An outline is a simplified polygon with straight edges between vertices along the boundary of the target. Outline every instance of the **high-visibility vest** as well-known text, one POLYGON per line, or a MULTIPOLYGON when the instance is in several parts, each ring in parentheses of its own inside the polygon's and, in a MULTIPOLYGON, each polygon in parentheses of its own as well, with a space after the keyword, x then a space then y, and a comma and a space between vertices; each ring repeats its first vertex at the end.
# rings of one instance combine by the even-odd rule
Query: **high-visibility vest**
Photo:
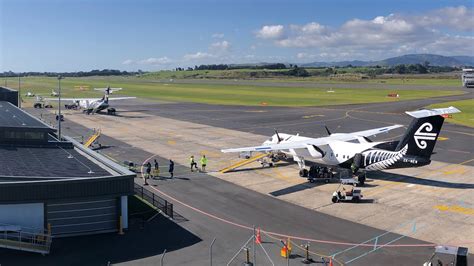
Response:
POLYGON ((202 165, 205 164, 207 165, 208 159, 206 157, 202 157, 201 159, 201 163, 202 165))

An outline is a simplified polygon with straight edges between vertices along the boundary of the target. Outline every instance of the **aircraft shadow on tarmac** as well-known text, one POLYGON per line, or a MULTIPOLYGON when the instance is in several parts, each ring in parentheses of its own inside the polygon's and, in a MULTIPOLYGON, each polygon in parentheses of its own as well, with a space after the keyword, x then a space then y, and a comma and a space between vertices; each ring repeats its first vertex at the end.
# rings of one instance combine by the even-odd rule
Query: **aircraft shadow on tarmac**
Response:
POLYGON ((416 177, 391 173, 383 172, 372 172, 367 174, 367 178, 377 180, 381 180, 397 182, 412 184, 419 185, 437 187, 445 188, 462 189, 474 189, 474 184, 464 183, 459 183, 427 179, 416 177))
POLYGON ((141 220, 135 219, 130 219, 129 230, 123 235, 119 235, 115 233, 75 237, 71 238, 57 238, 53 240, 51 253, 47 256, 38 256, 38 254, 7 250, 0 250, 0 256, 2 264, 9 265, 105 265, 109 262, 112 264, 130 261, 148 257, 161 255, 164 251, 169 252, 191 246, 203 240, 164 216, 159 215, 151 221, 143 225, 141 220))
POLYGON ((309 183, 304 183, 295 185, 275 191, 268 193, 271 195, 277 197, 284 195, 293 193, 301 191, 323 185, 326 184, 323 182, 311 183, 307 182, 309 183))

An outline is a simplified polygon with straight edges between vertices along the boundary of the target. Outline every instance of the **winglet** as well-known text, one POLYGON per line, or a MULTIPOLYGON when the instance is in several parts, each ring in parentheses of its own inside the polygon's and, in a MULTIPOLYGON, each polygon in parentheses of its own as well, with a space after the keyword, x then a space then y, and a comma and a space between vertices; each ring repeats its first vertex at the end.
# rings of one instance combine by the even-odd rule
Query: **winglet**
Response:
POLYGON ((329 136, 331 135, 331 133, 327 126, 325 124, 325 128, 329 136))
POLYGON ((405 113, 415 118, 420 118, 434 116, 448 114, 457 113, 461 112, 460 110, 452 106, 451 106, 448 108, 428 109, 413 111, 410 112, 408 111, 405 113))

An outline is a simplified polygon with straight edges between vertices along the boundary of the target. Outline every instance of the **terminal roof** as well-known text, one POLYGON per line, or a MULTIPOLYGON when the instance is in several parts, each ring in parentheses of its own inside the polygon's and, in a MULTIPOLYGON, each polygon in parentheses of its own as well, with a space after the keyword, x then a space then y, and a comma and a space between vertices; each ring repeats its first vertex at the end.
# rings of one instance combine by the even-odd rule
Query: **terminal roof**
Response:
POLYGON ((53 132, 56 130, 38 119, 18 108, 9 102, 5 101, 0 101, 0 128, 17 129, 25 129, 44 132, 53 132))
POLYGON ((0 176, 9 177, 28 177, 33 179, 40 177, 44 179, 53 178, 68 178, 91 177, 109 176, 113 175, 88 158, 72 148, 50 147, 22 147, 0 146, 0 176))

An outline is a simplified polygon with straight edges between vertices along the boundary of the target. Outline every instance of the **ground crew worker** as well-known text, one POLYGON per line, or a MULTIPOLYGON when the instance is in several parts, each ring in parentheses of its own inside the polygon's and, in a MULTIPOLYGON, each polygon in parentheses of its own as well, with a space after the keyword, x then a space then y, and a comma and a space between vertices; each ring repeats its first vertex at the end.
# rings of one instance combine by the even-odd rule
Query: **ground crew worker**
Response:
POLYGON ((146 166, 146 170, 147 178, 150 178, 151 176, 151 169, 152 167, 150 162, 147 162, 146 166))
POLYGON ((208 160, 205 155, 202 155, 201 160, 200 158, 201 168, 201 172, 205 172, 206 171, 206 167, 208 160))
POLYGON ((198 170, 198 166, 197 163, 196 163, 193 155, 192 154, 189 160, 190 160, 190 166, 191 172, 193 172, 193 168, 196 168, 194 169, 198 170))
POLYGON ((159 164, 157 160, 155 158, 154 160, 154 174, 157 178, 159 175, 159 171, 160 173, 159 168, 159 164))
POLYGON ((170 158, 169 163, 169 168, 170 178, 173 178, 174 176, 174 163, 170 158))

